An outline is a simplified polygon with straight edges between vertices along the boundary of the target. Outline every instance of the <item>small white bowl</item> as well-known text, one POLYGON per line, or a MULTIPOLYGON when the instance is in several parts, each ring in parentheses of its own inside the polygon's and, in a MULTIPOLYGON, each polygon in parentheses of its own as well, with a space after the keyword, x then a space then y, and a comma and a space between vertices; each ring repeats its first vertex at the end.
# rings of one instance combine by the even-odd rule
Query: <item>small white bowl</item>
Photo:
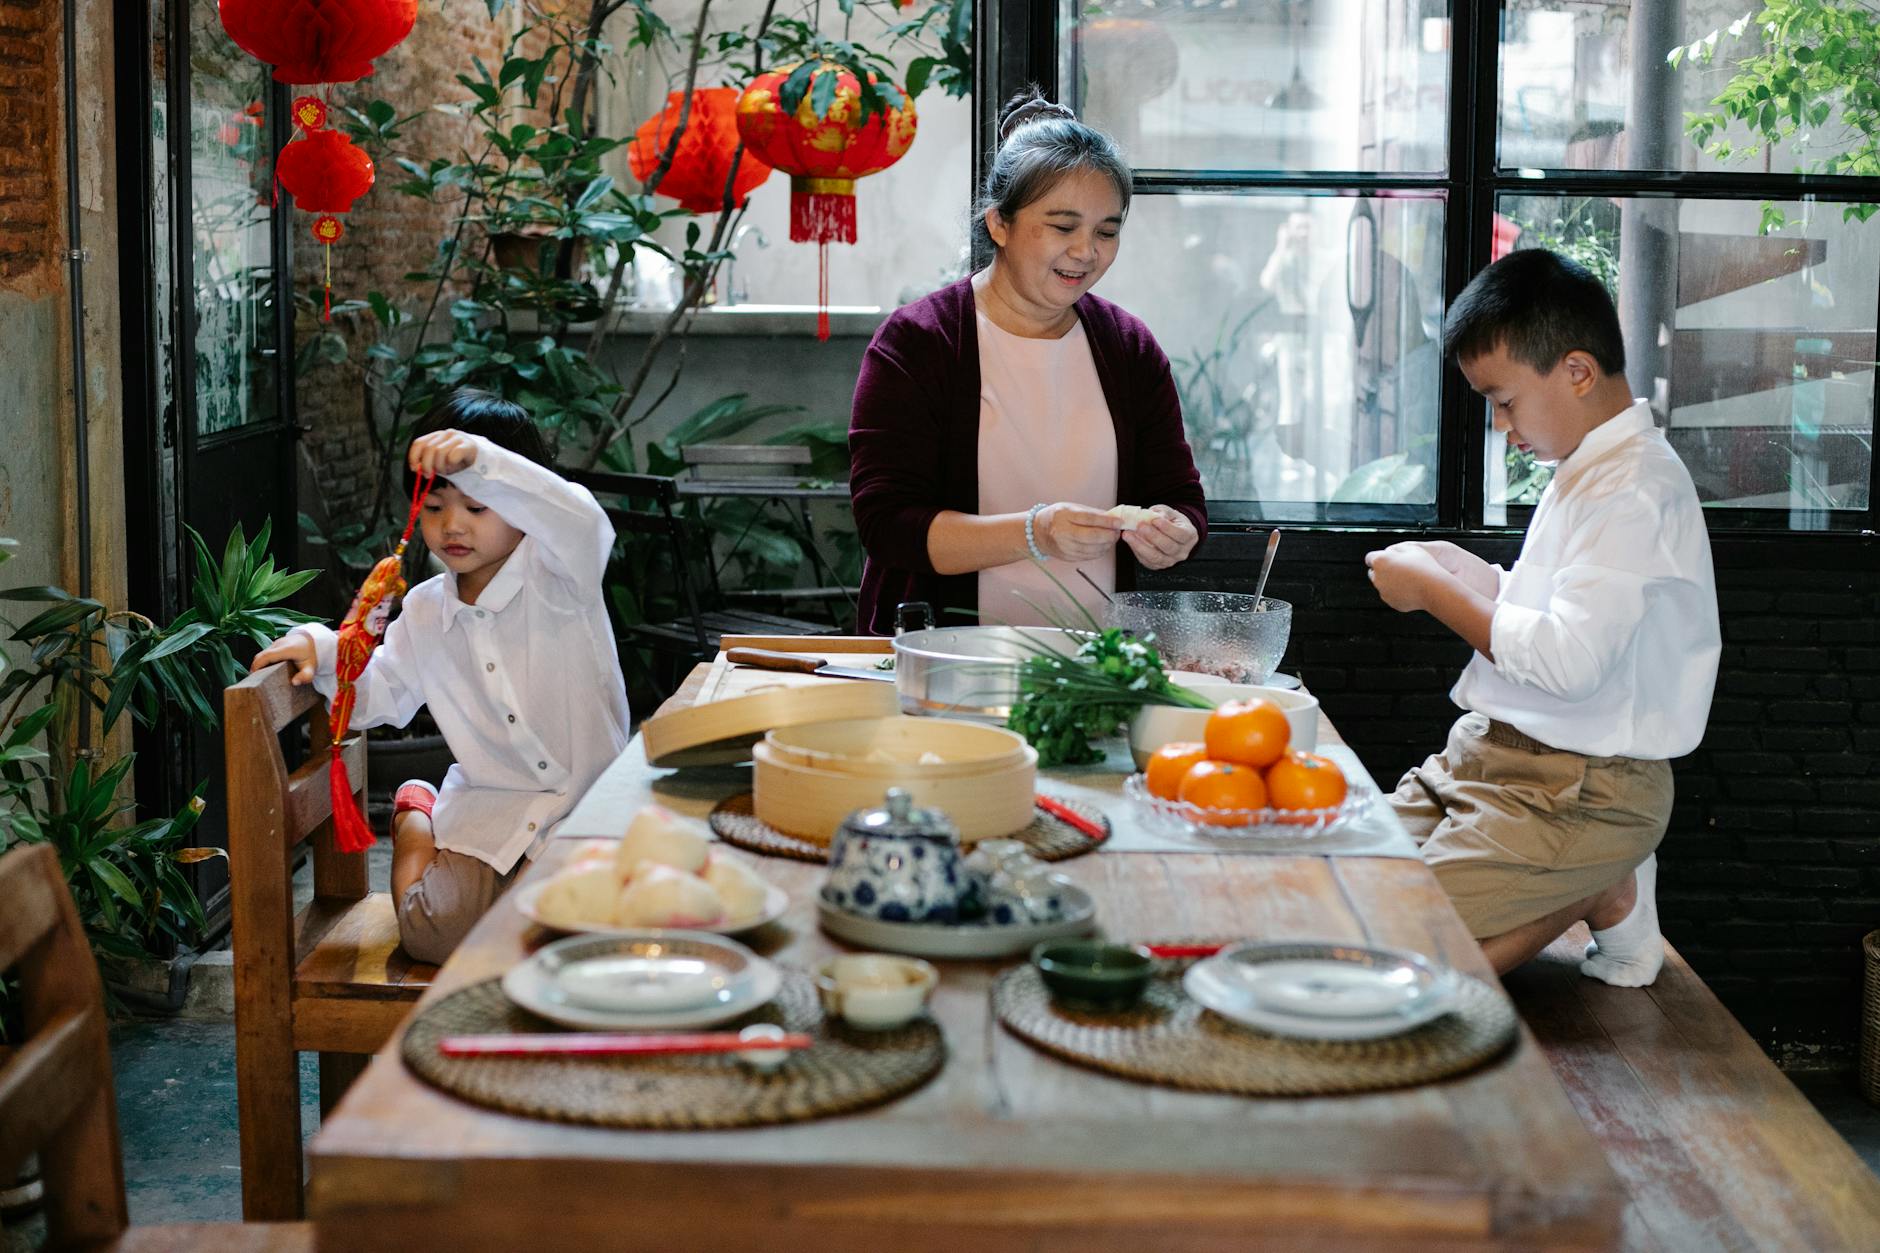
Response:
POLYGON ((816 982, 824 1009, 855 1027, 870 1030, 883 1030, 901 1026, 920 1014, 938 981, 938 971, 928 962, 913 958, 877 953, 859 953, 833 958, 816 969, 816 982))
MULTIPOLYGON (((1196 682, 1185 685, 1219 705, 1231 700, 1264 699, 1278 706, 1286 715, 1290 729, 1290 748, 1308 753, 1316 749, 1319 714, 1319 700, 1303 691, 1242 684, 1196 682)), ((1181 741, 1202 741, 1210 711, 1172 706, 1145 706, 1132 717, 1129 728, 1129 744, 1136 767, 1144 770, 1152 753, 1166 743, 1181 741)))

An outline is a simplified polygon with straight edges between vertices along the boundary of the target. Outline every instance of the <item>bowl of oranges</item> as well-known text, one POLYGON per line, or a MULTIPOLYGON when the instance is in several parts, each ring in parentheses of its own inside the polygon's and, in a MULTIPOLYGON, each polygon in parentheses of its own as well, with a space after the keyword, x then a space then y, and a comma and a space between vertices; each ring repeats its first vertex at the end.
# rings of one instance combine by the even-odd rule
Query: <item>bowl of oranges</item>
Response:
POLYGON ((1369 806, 1369 792, 1351 787, 1339 766, 1328 757, 1295 749, 1286 712, 1269 700, 1229 700, 1207 716, 1202 739, 1164 743, 1150 754, 1143 771, 1125 782, 1125 793, 1162 825, 1193 832, 1231 836, 1272 835, 1294 838, 1330 831, 1361 815, 1369 806))

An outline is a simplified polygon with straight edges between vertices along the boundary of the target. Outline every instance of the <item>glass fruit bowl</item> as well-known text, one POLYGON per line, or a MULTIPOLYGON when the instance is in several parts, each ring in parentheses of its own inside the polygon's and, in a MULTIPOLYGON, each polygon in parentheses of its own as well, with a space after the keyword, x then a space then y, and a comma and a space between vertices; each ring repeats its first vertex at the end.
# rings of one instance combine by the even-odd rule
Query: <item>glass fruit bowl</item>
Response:
POLYGON ((1269 839, 1302 840, 1332 833, 1365 816, 1374 800, 1370 789, 1354 786, 1340 806, 1321 809, 1287 810, 1268 808, 1253 810, 1208 810, 1191 803, 1164 799, 1149 792, 1144 774, 1136 773, 1124 781, 1124 793, 1153 826, 1171 834, 1200 835, 1225 839, 1269 839))
POLYGON ((1269 597, 1210 591, 1116 593, 1106 612, 1106 624, 1142 637, 1153 632, 1163 668, 1215 675, 1235 683, 1264 684, 1279 664, 1289 639, 1292 614, 1290 603, 1269 597))

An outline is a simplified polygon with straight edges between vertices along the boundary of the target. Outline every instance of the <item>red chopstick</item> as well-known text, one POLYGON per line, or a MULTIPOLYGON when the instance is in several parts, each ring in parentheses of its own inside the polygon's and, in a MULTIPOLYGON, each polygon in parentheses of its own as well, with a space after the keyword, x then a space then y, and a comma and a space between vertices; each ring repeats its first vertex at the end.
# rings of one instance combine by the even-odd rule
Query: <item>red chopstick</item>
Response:
POLYGON ((1108 833, 1103 825, 1087 817, 1055 798, 1042 794, 1035 794, 1036 805, 1096 841, 1104 841, 1108 833))
POLYGON ((589 1033, 523 1035, 503 1034, 451 1036, 439 1040, 438 1053, 447 1056, 536 1056, 581 1055, 595 1056, 712 1053, 801 1049, 813 1046, 812 1036, 798 1033, 771 1038, 756 1037, 747 1039, 734 1032, 643 1034, 589 1033))
POLYGON ((1199 958, 1213 956, 1229 945, 1224 942, 1212 942, 1212 943, 1144 945, 1148 952, 1154 957, 1168 959, 1199 958))

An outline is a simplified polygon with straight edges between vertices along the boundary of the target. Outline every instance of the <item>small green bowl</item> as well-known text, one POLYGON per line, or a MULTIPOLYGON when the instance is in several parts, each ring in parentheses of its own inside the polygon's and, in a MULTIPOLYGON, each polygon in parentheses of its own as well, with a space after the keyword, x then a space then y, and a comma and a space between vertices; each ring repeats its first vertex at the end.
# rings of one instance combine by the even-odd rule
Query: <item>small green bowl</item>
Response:
POLYGON ((1055 998, 1068 1004, 1105 1009, 1122 1009, 1138 1001, 1155 972, 1155 960, 1145 948, 1088 940, 1043 941, 1032 950, 1031 960, 1055 998))

